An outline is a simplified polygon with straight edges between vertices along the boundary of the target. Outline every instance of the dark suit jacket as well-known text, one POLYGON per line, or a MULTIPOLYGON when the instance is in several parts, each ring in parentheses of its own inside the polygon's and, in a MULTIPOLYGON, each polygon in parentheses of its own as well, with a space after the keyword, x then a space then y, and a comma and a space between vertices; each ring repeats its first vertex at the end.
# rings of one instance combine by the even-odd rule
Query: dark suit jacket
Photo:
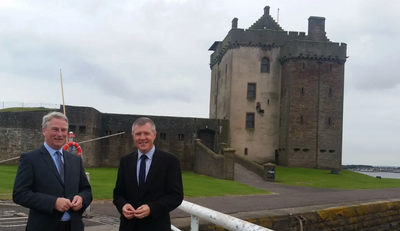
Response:
POLYGON ((169 213, 171 211, 180 205, 183 199, 183 190, 180 163, 177 157, 172 154, 156 149, 153 158, 146 180, 143 191, 139 191, 137 180, 137 163, 138 153, 137 151, 121 157, 116 184, 114 191, 114 203, 116 207, 121 214, 120 231, 130 231, 134 230, 147 231, 171 231, 171 223, 169 213), (135 209, 146 203, 150 208, 150 215, 142 219, 126 219, 122 212, 122 208, 127 203, 131 204, 135 209))
POLYGON ((74 211, 70 208, 71 222, 71 230, 76 231, 84 231, 84 226, 82 219, 82 214, 91 202, 92 198, 91 187, 86 177, 81 158, 64 150, 65 176, 65 183, 63 183, 56 166, 52 158, 46 148, 43 146, 40 148, 21 155, 13 191, 13 200, 14 202, 30 209, 26 231, 55 231, 57 226, 64 213, 55 210, 55 204, 58 197, 65 197, 72 201, 74 196, 78 195, 82 197, 84 207, 78 211, 74 211))

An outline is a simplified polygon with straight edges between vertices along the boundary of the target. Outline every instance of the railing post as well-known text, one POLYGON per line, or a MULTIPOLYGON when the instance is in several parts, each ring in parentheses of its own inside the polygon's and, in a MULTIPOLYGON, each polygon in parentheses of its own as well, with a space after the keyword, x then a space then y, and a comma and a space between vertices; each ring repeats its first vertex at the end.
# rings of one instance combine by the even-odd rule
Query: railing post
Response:
POLYGON ((191 231, 198 231, 199 229, 199 218, 197 216, 193 215, 191 215, 191 231))
MULTIPOLYGON (((88 216, 91 211, 90 205, 86 208, 85 212, 86 216, 87 214, 88 216)), ((90 183, 90 173, 88 172, 86 172, 86 176, 89 183, 90 183)))

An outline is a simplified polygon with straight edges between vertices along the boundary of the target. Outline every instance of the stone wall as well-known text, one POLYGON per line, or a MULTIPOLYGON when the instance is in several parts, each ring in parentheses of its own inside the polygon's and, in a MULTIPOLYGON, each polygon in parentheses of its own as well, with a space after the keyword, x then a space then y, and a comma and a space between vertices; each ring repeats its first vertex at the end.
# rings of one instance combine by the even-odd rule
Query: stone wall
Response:
MULTIPOLYGON (((305 211, 307 208, 297 208, 298 213, 294 210, 283 209, 272 211, 261 211, 257 213, 240 213, 236 217, 276 231, 327 231, 395 231, 400 230, 400 200, 394 200, 392 201, 387 201, 368 203, 356 205, 352 205, 341 207, 336 207, 321 209, 305 211)), ((205 231, 225 231, 222 227, 206 222, 200 220, 200 230, 205 231)), ((183 230, 191 230, 188 226, 181 225, 177 227, 183 230)))
POLYGON ((260 165, 243 157, 243 156, 236 154, 235 154, 234 158, 235 162, 241 165, 250 171, 251 171, 262 177, 263 177, 264 173, 264 169, 263 166, 260 165))
MULTIPOLYGON (((13 158, 18 156, 25 152, 27 152, 36 148, 43 144, 44 140, 41 127, 42 117, 50 111, 46 111, 40 110, 38 111, 31 111, 22 113, 16 112, 4 112, 0 113, 0 160, 4 160, 13 158)), ((5 164, 15 164, 19 163, 19 159, 4 163, 5 164)))
POLYGON ((225 154, 217 154, 212 151, 202 144, 200 139, 198 139, 194 142, 196 142, 195 152, 194 165, 193 171, 197 173, 221 179, 232 180, 234 179, 234 149, 224 149, 223 152, 225 154))
MULTIPOLYGON (((102 113, 91 107, 84 107, 66 106, 66 113, 69 119, 69 130, 74 132, 76 136, 73 140, 80 143, 85 167, 117 167, 121 156, 129 153, 135 150, 133 140, 131 135, 132 123, 138 118, 144 116, 151 118, 156 123, 157 136, 155 142, 157 148, 170 152, 178 156, 181 162, 182 169, 187 170, 192 170, 194 162, 194 141, 198 135, 206 135, 208 147, 215 152, 220 152, 222 148, 216 144, 228 142, 228 138, 229 124, 228 120, 192 118, 137 115, 110 114, 102 113), (95 141, 85 142, 91 140, 101 137, 115 134, 125 132, 124 134, 113 136, 95 141)), ((44 140, 41 127, 42 117, 50 111, 37 111, 13 112, 0 112, 0 160, 18 157, 21 153, 29 151, 39 147, 43 144, 44 140)), ((9 164, 17 164, 18 160, 6 163, 9 164)))
POLYGON ((289 166, 335 169, 341 169, 342 143, 342 135, 344 68, 344 64, 336 61, 327 61, 304 59, 296 59, 285 62, 282 66, 282 87, 280 138, 279 156, 282 164, 289 166))

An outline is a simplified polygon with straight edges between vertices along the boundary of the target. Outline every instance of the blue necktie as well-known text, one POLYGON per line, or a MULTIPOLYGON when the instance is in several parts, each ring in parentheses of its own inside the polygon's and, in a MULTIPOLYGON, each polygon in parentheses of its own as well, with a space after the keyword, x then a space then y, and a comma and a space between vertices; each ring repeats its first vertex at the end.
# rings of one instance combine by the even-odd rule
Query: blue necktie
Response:
POLYGON ((141 160, 139 172, 139 188, 143 188, 145 183, 146 173, 146 162, 147 156, 143 154, 142 155, 140 158, 141 160))
POLYGON ((59 169, 59 173, 63 182, 64 182, 64 164, 61 157, 63 155, 58 151, 56 151, 57 156, 58 160, 59 169))

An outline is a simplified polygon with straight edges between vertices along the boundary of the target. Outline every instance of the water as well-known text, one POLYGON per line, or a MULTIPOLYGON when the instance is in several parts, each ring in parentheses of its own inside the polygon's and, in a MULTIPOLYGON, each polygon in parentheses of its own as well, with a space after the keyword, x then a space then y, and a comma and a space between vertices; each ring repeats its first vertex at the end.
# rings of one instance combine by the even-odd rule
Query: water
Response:
POLYGON ((384 172, 364 172, 354 171, 356 172, 368 175, 373 177, 380 176, 382 177, 380 178, 387 178, 400 179, 400 173, 384 172))

